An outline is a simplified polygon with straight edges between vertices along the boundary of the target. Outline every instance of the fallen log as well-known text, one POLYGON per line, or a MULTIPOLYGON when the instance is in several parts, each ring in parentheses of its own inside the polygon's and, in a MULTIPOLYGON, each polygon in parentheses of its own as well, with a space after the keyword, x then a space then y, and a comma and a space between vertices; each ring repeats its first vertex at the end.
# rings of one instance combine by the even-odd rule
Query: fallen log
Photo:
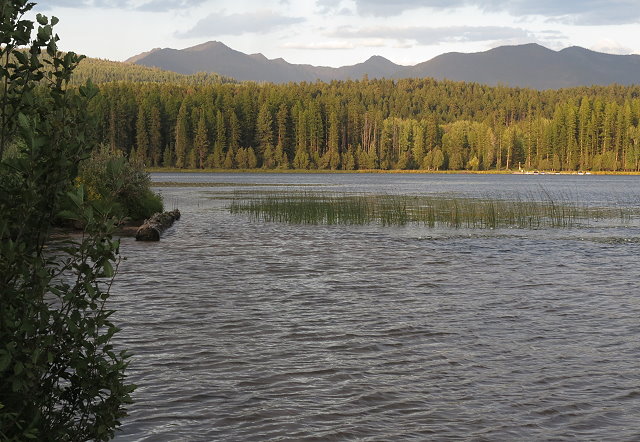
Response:
POLYGON ((157 213, 143 223, 138 229, 136 233, 136 240, 143 241, 159 241, 162 232, 172 226, 174 222, 180 218, 180 213, 178 209, 162 213, 157 213))

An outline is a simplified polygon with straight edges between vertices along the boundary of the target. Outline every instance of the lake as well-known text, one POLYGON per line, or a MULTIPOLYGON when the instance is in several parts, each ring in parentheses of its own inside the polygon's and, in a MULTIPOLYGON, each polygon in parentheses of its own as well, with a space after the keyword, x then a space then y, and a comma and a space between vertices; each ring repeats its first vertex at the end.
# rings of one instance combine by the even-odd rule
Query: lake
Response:
POLYGON ((243 214, 231 214, 228 208, 232 199, 274 192, 351 193, 381 195, 450 195, 477 198, 489 196, 508 199, 544 192, 583 202, 589 206, 640 209, 640 176, 377 174, 151 174, 155 182, 216 183, 205 187, 160 187, 167 209, 178 206, 183 217, 154 244, 123 238, 121 248, 123 257, 110 299, 121 329, 115 342, 133 353, 127 375, 139 387, 116 440, 164 441, 353 440, 640 440, 640 220, 637 215, 623 222, 597 219, 585 226, 565 229, 458 229, 417 225, 393 226, 296 225, 256 221, 243 214))

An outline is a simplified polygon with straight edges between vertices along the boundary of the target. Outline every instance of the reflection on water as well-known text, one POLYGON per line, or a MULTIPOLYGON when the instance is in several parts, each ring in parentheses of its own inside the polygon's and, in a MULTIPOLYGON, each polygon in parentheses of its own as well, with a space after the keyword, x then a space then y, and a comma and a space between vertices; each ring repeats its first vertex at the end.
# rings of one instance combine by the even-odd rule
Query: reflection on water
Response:
MULTIPOLYGON (((636 440, 640 437, 639 343, 640 288, 637 259, 640 253, 640 228, 636 218, 627 227, 600 225, 568 230, 494 230, 432 229, 416 226, 308 226, 253 222, 245 216, 229 214, 228 200, 217 198, 235 188, 162 188, 167 203, 177 202, 183 216, 159 243, 140 243, 124 238, 121 250, 127 260, 121 266, 112 299, 122 331, 117 344, 134 351, 128 375, 139 386, 118 440, 262 440, 535 439, 636 440)), ((313 175, 209 175, 182 175, 177 178, 207 182, 271 184, 323 184, 317 190, 383 193, 454 193, 468 196, 527 191, 540 177, 481 176, 313 175)), ((545 189, 572 193, 594 205, 636 205, 640 189, 637 177, 559 177, 546 178, 545 189)), ((163 175, 156 181, 174 181, 163 175)))

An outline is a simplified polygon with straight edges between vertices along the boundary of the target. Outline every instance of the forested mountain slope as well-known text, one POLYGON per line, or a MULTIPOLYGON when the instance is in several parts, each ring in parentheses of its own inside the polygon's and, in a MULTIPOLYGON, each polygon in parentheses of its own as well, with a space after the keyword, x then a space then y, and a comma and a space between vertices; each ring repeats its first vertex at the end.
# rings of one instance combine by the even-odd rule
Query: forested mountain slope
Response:
POLYGON ((149 67, 132 63, 118 62, 93 58, 84 58, 74 72, 72 79, 72 84, 84 84, 90 77, 94 83, 99 83, 123 81, 128 82, 151 82, 168 83, 166 82, 196 85, 218 84, 236 81, 232 79, 224 77, 214 72, 201 72, 191 75, 187 75, 154 67, 149 67))

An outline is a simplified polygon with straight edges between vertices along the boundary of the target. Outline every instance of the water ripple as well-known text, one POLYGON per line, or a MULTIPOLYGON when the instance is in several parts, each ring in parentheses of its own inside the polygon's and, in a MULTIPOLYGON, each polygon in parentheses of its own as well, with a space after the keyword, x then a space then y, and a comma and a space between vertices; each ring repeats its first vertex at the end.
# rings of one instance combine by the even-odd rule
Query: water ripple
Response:
MULTIPOLYGON (((607 230, 551 232, 452 232, 402 228, 285 225, 257 223, 227 213, 220 202, 204 199, 181 208, 183 217, 161 242, 151 246, 124 238, 121 251, 129 258, 122 264, 112 299, 121 331, 116 344, 133 350, 129 378, 139 386, 118 440, 203 440, 245 441, 272 440, 637 440, 640 435, 639 356, 640 283, 636 273, 640 243, 607 230)), ((179 188, 168 190, 188 201, 179 188)))

